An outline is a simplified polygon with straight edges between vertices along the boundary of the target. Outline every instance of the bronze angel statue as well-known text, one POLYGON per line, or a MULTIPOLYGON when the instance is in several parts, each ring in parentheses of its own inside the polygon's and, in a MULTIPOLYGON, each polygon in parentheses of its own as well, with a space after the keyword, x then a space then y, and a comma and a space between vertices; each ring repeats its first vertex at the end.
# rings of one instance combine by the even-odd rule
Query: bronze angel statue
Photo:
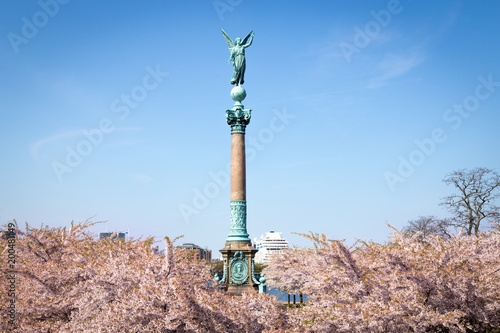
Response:
POLYGON ((244 75, 246 66, 245 53, 245 48, 249 47, 252 43, 254 34, 252 30, 242 41, 240 38, 236 38, 233 43, 233 41, 227 34, 223 29, 221 29, 224 37, 228 45, 231 55, 229 61, 233 61, 233 75, 231 79, 230 83, 234 85, 242 85, 244 82, 244 75))

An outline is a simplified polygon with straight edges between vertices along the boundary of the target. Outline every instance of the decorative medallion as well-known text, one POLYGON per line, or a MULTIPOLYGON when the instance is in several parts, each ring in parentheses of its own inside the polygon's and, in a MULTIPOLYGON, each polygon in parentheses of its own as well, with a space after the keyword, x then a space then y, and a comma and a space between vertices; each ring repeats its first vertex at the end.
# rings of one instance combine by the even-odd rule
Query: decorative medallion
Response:
POLYGON ((249 274, 248 273, 248 260, 244 256, 243 251, 237 251, 234 256, 231 260, 230 264, 230 268, 231 282, 235 284, 243 284, 247 283, 249 274))

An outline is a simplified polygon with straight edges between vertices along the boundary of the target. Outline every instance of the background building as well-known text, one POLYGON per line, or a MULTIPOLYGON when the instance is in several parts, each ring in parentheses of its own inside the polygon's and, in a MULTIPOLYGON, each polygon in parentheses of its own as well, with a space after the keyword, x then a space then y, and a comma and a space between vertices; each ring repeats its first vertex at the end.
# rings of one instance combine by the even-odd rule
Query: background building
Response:
POLYGON ((102 239, 112 237, 113 239, 126 240, 126 237, 128 233, 124 232, 103 232, 99 233, 99 239, 102 239))
POLYGON ((204 260, 211 261, 212 259, 212 251, 207 249, 204 249, 197 245, 192 243, 184 243, 183 245, 178 247, 178 248, 183 249, 189 251, 191 251, 191 259, 198 260, 204 260))
POLYGON ((255 263, 265 263, 269 262, 271 257, 276 254, 282 253, 284 249, 288 248, 288 242, 282 237, 282 233, 278 232, 271 231, 264 234, 266 235, 261 235, 260 239, 254 238, 254 246, 258 251, 255 257, 255 263))
POLYGON ((160 251, 160 249, 158 245, 157 245, 155 246, 154 246, 151 248, 154 254, 162 254, 162 256, 164 251, 160 251))

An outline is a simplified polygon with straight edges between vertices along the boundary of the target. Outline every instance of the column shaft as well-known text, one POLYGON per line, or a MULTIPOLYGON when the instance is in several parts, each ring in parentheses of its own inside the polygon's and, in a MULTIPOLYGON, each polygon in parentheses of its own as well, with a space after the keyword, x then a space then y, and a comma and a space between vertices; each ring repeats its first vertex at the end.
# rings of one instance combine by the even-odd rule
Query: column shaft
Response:
POLYGON ((241 201, 246 200, 246 170, 245 147, 245 133, 234 133, 230 136, 232 137, 231 152, 231 201, 241 201))

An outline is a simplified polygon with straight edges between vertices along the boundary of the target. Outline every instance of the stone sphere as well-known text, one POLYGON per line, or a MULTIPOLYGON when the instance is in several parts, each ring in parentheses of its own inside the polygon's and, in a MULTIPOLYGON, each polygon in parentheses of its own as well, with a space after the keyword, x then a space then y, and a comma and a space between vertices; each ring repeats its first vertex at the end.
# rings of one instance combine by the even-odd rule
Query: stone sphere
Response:
POLYGON ((246 92, 244 88, 241 86, 235 86, 231 91, 231 97, 234 101, 239 102, 243 101, 244 100, 246 96, 246 92))

